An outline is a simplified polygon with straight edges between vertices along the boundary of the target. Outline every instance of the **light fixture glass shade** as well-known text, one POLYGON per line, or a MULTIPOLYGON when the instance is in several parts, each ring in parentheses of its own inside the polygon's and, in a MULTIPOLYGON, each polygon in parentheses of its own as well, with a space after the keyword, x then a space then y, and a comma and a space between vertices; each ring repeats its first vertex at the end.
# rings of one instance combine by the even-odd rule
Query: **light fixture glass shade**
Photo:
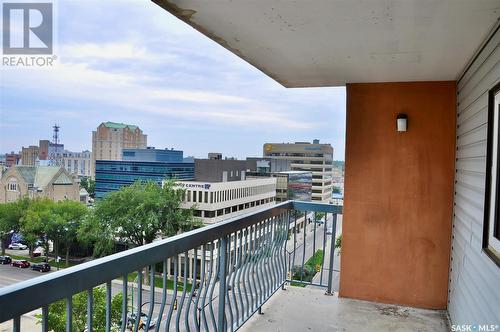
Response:
POLYGON ((407 130, 407 115, 405 114, 398 114, 397 119, 397 131, 400 132, 406 132, 407 130))

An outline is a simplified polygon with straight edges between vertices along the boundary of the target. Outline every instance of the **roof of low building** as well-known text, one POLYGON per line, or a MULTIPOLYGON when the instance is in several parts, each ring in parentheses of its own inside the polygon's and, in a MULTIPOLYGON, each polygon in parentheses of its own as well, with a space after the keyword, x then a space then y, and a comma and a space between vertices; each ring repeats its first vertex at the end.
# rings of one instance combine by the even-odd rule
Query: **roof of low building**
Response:
MULTIPOLYGON (((38 188, 45 188, 52 180, 54 184, 73 184, 74 182, 70 175, 64 170, 58 174, 62 167, 52 166, 25 166, 19 165, 12 168, 14 170, 21 176, 23 180, 26 184, 31 185, 38 188)), ((7 172, 3 174, 7 177, 7 172)))

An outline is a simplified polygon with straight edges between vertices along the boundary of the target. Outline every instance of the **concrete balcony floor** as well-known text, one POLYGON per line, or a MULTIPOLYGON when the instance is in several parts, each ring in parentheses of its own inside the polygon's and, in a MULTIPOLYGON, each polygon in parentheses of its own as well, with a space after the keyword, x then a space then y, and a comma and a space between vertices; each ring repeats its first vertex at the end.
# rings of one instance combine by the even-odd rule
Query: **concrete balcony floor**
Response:
POLYGON ((277 291, 262 308, 263 315, 256 314, 242 326, 241 331, 256 332, 325 331, 372 332, 383 331, 400 332, 407 331, 430 332, 443 332, 450 331, 445 311, 417 309, 413 308, 340 298, 336 296, 326 296, 323 289, 308 287, 304 288, 287 286, 285 291, 281 290, 277 291))

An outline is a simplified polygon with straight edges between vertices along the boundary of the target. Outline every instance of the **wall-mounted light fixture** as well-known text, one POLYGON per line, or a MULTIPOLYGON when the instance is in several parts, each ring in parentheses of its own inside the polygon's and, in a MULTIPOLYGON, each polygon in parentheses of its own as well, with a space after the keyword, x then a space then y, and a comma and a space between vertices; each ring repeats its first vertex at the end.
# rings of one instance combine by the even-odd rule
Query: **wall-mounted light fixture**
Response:
POLYGON ((408 117, 406 114, 402 113, 401 113, 397 115, 397 131, 400 132, 406 132, 408 127, 408 117))

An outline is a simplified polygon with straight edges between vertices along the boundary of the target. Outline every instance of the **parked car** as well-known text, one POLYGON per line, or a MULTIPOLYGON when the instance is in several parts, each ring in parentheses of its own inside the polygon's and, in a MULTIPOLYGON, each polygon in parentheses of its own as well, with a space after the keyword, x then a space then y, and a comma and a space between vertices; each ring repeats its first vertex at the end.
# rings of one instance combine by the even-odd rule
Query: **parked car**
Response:
POLYGON ((328 235, 332 235, 333 233, 333 231, 331 227, 327 228, 326 234, 328 235))
POLYGON ((28 246, 20 243, 11 243, 10 245, 9 243, 8 249, 17 250, 25 250, 29 247, 28 246))
POLYGON ((30 263, 26 260, 15 260, 12 262, 12 266, 15 267, 24 268, 28 268, 30 265, 30 263))
POLYGON ((11 257, 7 256, 0 256, 0 264, 4 265, 9 264, 11 264, 12 260, 11 257))
POLYGON ((43 248, 39 247, 37 248, 33 251, 33 257, 37 257, 42 256, 44 252, 43 248))
POLYGON ((33 264, 31 267, 32 270, 42 272, 47 272, 51 270, 51 266, 47 263, 43 262, 44 263, 33 264))

